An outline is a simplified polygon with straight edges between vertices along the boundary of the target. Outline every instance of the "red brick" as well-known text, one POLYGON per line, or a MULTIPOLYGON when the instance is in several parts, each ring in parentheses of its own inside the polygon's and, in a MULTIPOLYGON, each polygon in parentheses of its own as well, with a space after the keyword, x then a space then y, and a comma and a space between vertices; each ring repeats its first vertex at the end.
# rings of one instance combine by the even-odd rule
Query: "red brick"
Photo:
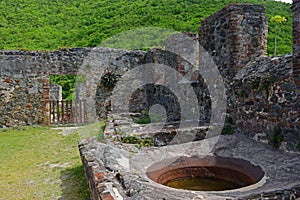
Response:
POLYGON ((10 80, 8 79, 4 79, 3 82, 10 83, 10 80))
POLYGON ((106 190, 106 185, 102 183, 99 183, 97 186, 98 192, 101 193, 106 190))
POLYGON ((101 200, 114 200, 113 196, 109 193, 111 192, 107 192, 100 194, 100 196, 101 200))
POLYGON ((98 172, 96 173, 95 174, 95 180, 99 182, 102 182, 108 179, 105 177, 105 173, 103 172, 98 172))
POLYGON ((34 108, 33 107, 31 103, 27 103, 25 106, 26 108, 30 109, 34 108))

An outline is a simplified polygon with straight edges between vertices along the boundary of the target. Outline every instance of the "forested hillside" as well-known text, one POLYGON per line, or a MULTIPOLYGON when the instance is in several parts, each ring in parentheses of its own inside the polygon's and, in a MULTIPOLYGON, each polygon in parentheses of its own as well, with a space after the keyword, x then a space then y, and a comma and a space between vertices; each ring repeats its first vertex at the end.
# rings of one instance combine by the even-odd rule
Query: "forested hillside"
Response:
MULTIPOLYGON (((229 0, 83 0, 0 0, 0 49, 17 49, 40 50, 49 50, 66 47, 98 46, 103 40, 115 34, 136 28, 147 27, 160 27, 185 32, 190 31, 196 33, 201 20, 215 12, 231 2, 246 2, 238 0, 231 1, 229 0)), ((292 52, 292 17, 291 4, 284 3, 267 0, 247 0, 248 3, 262 4, 266 6, 266 13, 269 18, 276 15, 280 15, 285 17, 288 21, 279 25, 280 29, 277 36, 278 46, 277 51, 279 55, 292 52)), ((269 54, 273 54, 274 42, 274 24, 270 22, 269 29, 269 37, 268 50, 269 54)))

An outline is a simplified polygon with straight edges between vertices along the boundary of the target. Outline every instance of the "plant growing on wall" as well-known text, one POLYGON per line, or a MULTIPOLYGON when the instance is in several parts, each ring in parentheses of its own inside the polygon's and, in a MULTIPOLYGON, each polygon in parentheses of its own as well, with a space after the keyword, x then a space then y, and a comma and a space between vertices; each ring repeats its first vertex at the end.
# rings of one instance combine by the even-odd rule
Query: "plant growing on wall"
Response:
POLYGON ((145 147, 149 147, 154 146, 153 138, 151 137, 149 137, 141 138, 135 135, 123 135, 121 141, 121 142, 129 144, 135 144, 137 148, 145 147))
POLYGON ((278 148, 280 147, 281 143, 283 140, 282 131, 280 126, 276 126, 272 131, 269 136, 270 142, 270 143, 273 147, 278 148))
POLYGON ((284 17, 279 15, 274 15, 276 16, 271 17, 270 21, 271 23, 275 23, 274 30, 274 56, 276 56, 277 46, 277 32, 279 28, 278 29, 278 25, 288 20, 284 17))

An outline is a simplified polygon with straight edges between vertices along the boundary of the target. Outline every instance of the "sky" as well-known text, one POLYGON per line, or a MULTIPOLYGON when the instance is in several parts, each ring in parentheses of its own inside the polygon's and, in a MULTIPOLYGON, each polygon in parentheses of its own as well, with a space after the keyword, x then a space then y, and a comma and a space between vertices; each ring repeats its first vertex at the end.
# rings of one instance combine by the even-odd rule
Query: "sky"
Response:
POLYGON ((292 3, 292 0, 277 0, 275 1, 280 1, 288 3, 292 3))

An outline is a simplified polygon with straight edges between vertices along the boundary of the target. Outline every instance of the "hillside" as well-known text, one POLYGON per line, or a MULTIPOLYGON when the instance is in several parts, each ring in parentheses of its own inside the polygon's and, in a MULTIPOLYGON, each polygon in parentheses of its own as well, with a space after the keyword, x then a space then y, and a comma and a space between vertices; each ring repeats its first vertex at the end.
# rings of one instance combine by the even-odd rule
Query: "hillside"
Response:
MULTIPOLYGON (((8 0, 4 1, 0 1, 0 49, 50 50, 65 47, 97 46, 105 39, 116 34, 139 27, 159 27, 166 28, 178 31, 188 31, 197 32, 201 20, 220 9, 229 3, 234 2, 246 2, 238 0, 213 0, 209 1, 199 0, 87 0, 83 1, 79 0, 8 0)), ((292 52, 292 17, 291 4, 266 0, 247 0, 248 3, 262 4, 266 6, 266 13, 268 17, 279 15, 286 17, 288 21, 280 25, 281 29, 278 34, 278 55, 292 52)), ((269 34, 268 53, 272 55, 273 49, 273 39, 274 24, 269 24, 269 34)))

